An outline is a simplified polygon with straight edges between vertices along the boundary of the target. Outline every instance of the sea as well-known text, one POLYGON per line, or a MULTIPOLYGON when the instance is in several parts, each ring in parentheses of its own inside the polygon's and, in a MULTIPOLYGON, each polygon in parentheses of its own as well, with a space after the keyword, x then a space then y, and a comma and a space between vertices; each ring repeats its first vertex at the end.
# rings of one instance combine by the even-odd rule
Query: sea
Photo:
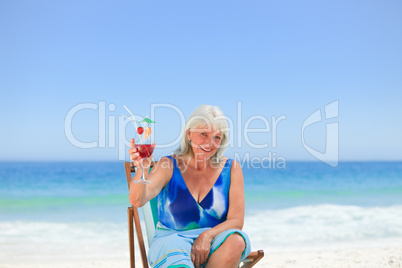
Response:
MULTIPOLYGON (((320 162, 286 162, 286 166, 269 168, 244 164, 243 168, 246 208, 244 229, 249 235, 253 250, 263 249, 267 252, 279 252, 289 250, 304 250, 308 248, 354 247, 372 245, 389 245, 402 243, 402 162, 340 162, 336 168, 320 162)), ((57 260, 61 258, 68 260, 117 259, 128 258, 127 210, 129 206, 127 186, 123 162, 0 162, 0 263, 18 261, 22 256, 30 260, 57 260)))

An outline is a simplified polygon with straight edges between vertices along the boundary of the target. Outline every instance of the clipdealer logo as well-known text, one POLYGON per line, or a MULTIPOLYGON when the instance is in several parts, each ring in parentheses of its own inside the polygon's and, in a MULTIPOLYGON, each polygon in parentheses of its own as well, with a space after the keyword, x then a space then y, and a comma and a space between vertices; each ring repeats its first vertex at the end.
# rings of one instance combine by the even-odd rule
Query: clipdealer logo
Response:
MULTIPOLYGON (((126 136, 126 129, 131 120, 121 115, 116 115, 116 105, 112 103, 107 106, 105 100, 98 103, 80 103, 71 108, 67 113, 65 119, 65 125, 64 129, 67 140, 75 147, 84 149, 99 148, 118 148, 118 160, 125 160, 127 156, 127 149, 129 145, 129 140, 126 136), (73 127, 73 123, 75 115, 84 110, 92 111, 97 114, 98 129, 97 130, 97 137, 93 137, 92 141, 83 141, 74 135, 73 127)), ((256 163, 268 168, 285 168, 286 164, 286 160, 284 156, 279 156, 275 150, 278 146, 277 142, 278 128, 280 122, 287 120, 287 115, 273 116, 269 119, 262 115, 257 115, 249 116, 243 126, 242 106, 240 101, 237 105, 237 112, 235 120, 228 116, 224 116, 228 123, 229 133, 228 148, 242 148, 242 141, 244 140, 248 148, 255 149, 265 149, 270 147, 275 151, 268 151, 268 157, 254 156, 248 151, 242 156, 235 152, 235 159, 242 164, 256 163), (257 142, 249 137, 250 133, 254 138, 256 134, 265 138, 257 140, 264 143, 255 143, 257 142), (251 126, 253 121, 260 122, 260 128, 252 128, 251 126), (271 140, 266 140, 267 136, 271 140), (268 162, 268 166, 263 163, 268 162)), ((339 117, 338 100, 325 105, 323 113, 319 108, 305 119, 302 125, 301 132, 301 139, 302 145, 307 152, 317 159, 325 163, 334 167, 338 166, 339 144, 339 122, 332 120, 339 117), (321 152, 307 143, 305 132, 309 127, 324 121, 329 121, 326 125, 325 151, 321 152)), ((180 128, 183 128, 185 124, 185 117, 183 111, 178 107, 172 104, 164 103, 151 104, 151 118, 156 117, 156 109, 167 109, 177 114, 177 119, 180 123, 180 128)), ((164 143, 158 143, 157 147, 160 149, 176 146, 180 141, 180 134, 177 137, 164 143)), ((135 115, 136 118, 143 119, 140 115, 135 115)), ((152 132, 151 140, 154 134, 152 132)))
MULTIPOLYGON (((321 161, 333 167, 337 167, 339 160, 339 122, 330 122, 326 124, 325 152, 321 152, 313 148, 306 143, 305 138, 305 131, 308 127, 318 123, 324 121, 321 109, 319 109, 314 112, 303 122, 301 134, 301 138, 303 146, 312 156, 321 161)), ((325 120, 329 120, 334 118, 338 118, 339 114, 339 101, 335 101, 324 106, 324 110, 325 120)))

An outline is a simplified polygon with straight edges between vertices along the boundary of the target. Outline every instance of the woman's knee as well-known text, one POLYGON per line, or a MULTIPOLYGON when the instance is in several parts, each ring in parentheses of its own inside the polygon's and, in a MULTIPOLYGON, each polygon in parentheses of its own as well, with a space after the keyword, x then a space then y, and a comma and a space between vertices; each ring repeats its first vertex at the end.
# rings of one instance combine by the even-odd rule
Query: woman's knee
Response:
POLYGON ((225 242, 227 242, 228 246, 230 246, 231 250, 234 252, 239 253, 241 254, 244 250, 246 246, 244 239, 240 234, 236 233, 229 235, 225 242))

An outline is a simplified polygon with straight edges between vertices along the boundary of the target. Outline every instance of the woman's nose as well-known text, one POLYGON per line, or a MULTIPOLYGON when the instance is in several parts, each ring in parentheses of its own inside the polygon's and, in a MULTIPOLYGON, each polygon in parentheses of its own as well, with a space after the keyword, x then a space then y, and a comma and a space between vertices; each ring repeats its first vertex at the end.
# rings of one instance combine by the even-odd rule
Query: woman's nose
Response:
POLYGON ((213 139, 211 139, 213 138, 209 139, 207 144, 205 145, 208 146, 210 148, 217 146, 216 145, 213 139))

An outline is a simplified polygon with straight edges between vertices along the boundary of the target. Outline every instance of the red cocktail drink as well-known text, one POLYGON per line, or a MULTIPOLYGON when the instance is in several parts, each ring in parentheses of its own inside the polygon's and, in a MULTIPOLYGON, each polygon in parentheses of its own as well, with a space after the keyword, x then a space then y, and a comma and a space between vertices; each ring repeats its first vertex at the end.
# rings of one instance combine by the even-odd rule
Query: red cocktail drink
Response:
MULTIPOLYGON (((153 144, 134 144, 134 147, 132 148, 136 148, 140 158, 143 159, 145 159, 151 156, 155 148, 156 143, 151 143, 153 144)), ((146 180, 144 170, 143 162, 141 162, 142 175, 140 179, 133 182, 143 184, 150 183, 150 181, 146 180)))
MULTIPOLYGON (((152 154, 155 148, 156 143, 145 143, 147 139, 150 135, 152 132, 151 128, 148 126, 152 123, 156 122, 152 120, 146 117, 146 118, 139 122, 140 126, 138 127, 133 114, 131 112, 126 106, 123 107, 130 113, 132 117, 132 121, 140 138, 140 140, 139 138, 140 144, 136 144, 132 145, 136 150, 139 154, 139 158, 143 159, 149 158, 152 154), (147 125, 145 128, 141 126, 141 123, 146 123, 147 125)), ((141 165, 142 173, 141 178, 133 182, 137 183, 144 184, 151 182, 145 179, 144 168, 143 161, 141 161, 141 165)))
POLYGON ((139 155, 139 157, 143 159, 147 158, 151 156, 153 152, 155 147, 155 143, 151 144, 134 144, 134 148, 137 148, 139 155))

